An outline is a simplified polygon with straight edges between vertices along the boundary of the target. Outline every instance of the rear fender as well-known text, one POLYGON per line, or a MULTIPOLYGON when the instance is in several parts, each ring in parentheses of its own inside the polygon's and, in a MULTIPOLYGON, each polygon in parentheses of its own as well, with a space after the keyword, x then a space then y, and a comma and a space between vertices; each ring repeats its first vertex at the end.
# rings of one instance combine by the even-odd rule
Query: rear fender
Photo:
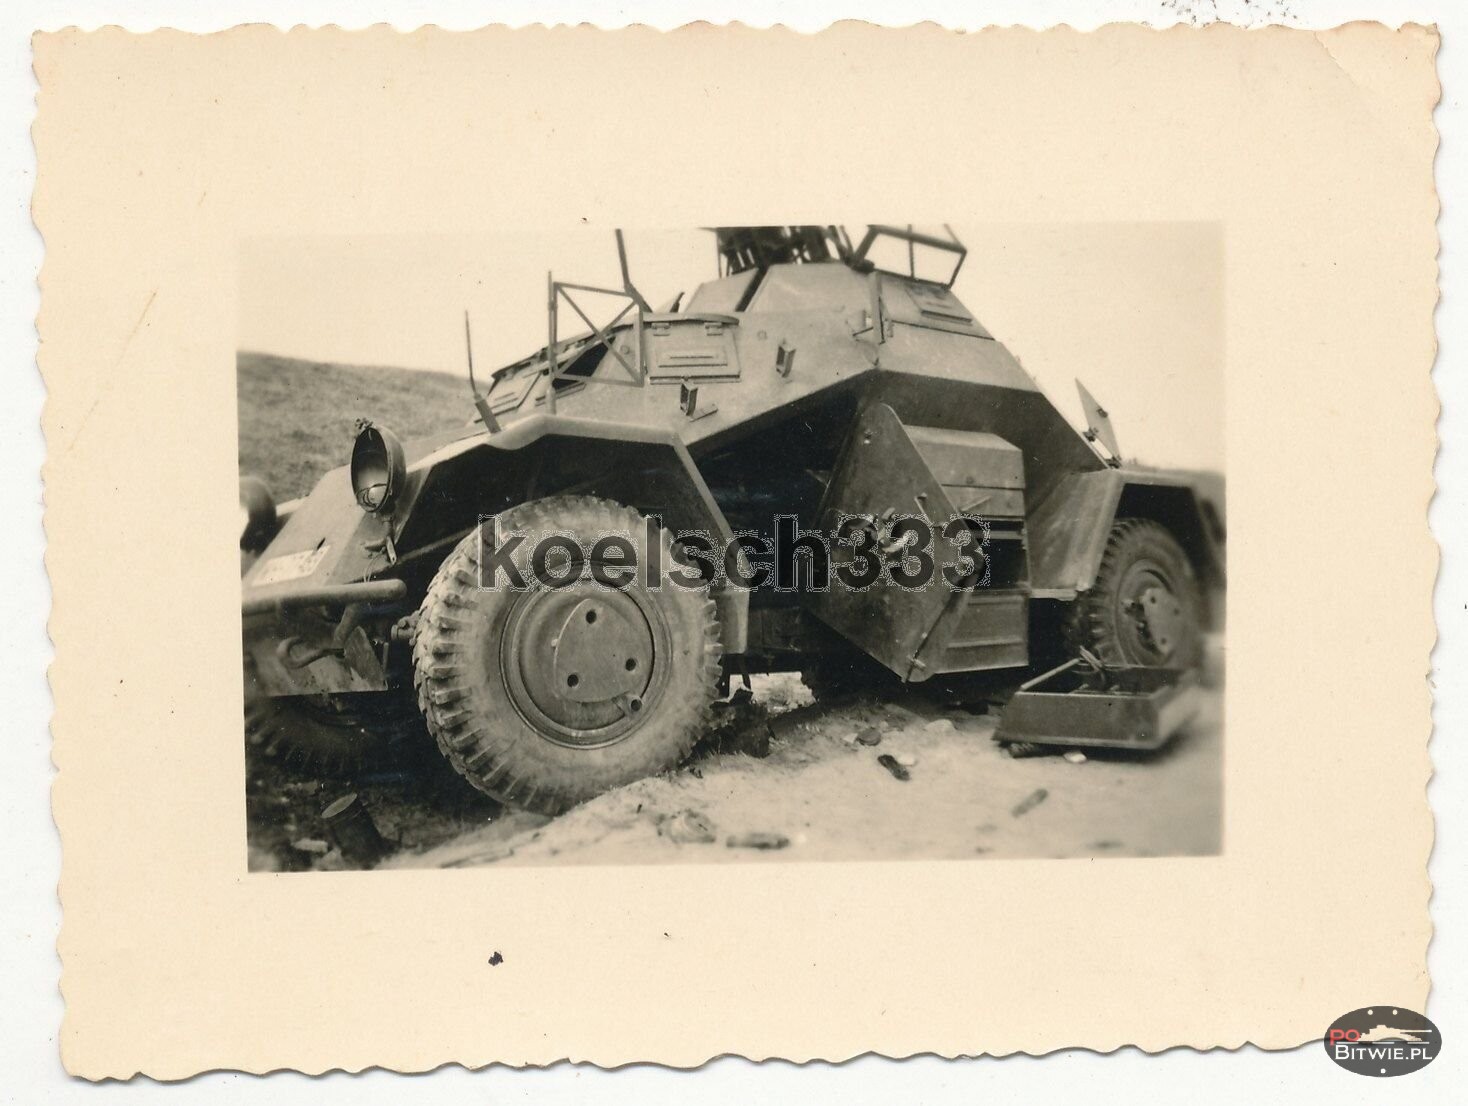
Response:
POLYGON ((1150 518, 1167 526, 1187 554, 1206 596, 1224 587, 1221 506, 1205 499, 1186 477, 1138 470, 1107 469, 1094 472, 1067 475, 1032 513, 1028 523, 1032 589, 1034 598, 1071 600, 1094 584, 1113 523, 1120 518, 1150 518))

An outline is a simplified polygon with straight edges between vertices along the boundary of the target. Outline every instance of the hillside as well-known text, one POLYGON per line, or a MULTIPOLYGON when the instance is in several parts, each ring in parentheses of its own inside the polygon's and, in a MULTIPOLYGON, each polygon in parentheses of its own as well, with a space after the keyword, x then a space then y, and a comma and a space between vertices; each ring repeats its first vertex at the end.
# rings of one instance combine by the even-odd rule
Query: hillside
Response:
MULTIPOLYGON (((391 427, 405 440, 466 423, 474 415, 466 379, 441 372, 315 362, 253 352, 237 354, 237 377, 240 471, 264 477, 278 502, 306 494, 324 472, 347 463, 357 417, 370 417, 391 427)), ((1224 481, 1221 473, 1191 472, 1204 494, 1224 511, 1224 481)), ((1162 466, 1158 471, 1179 472, 1162 466)))
POLYGON ((237 354, 237 382, 240 472, 262 476, 279 502, 306 494, 323 473, 348 462, 357 417, 372 417, 408 439, 465 423, 473 414, 467 381, 449 374, 384 367, 312 362, 251 351, 237 354))

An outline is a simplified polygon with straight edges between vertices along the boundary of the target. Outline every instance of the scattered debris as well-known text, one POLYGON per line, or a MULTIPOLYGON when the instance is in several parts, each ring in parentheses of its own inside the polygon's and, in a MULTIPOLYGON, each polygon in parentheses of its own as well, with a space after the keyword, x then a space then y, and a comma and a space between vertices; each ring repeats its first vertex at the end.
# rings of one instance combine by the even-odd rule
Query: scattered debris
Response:
POLYGON ((896 758, 886 753, 877 758, 877 763, 889 771, 893 777, 900 781, 908 781, 911 777, 908 769, 898 762, 896 758))
POLYGON ((799 740, 801 735, 808 736, 818 731, 816 727, 798 711, 791 711, 784 714, 772 716, 767 724, 768 729, 775 742, 787 742, 799 740))
POLYGON ((753 702, 753 693, 750 687, 741 686, 735 689, 728 699, 714 704, 716 708, 723 708, 733 710, 737 710, 748 705, 753 702))
POLYGON ((762 759, 769 755, 772 732, 770 725, 770 711, 765 703, 755 701, 751 692, 746 688, 737 688, 729 698, 714 704, 716 726, 710 737, 710 747, 720 753, 747 755, 762 759))
POLYGON ((1038 788, 1030 794, 1013 808, 1011 812, 1013 817, 1019 817, 1024 815, 1044 801, 1048 796, 1048 791, 1044 788, 1038 788))
POLYGON ((875 746, 881 742, 881 731, 875 726, 868 726, 860 730, 856 735, 856 741, 865 746, 875 746))
POLYGON ((323 810, 321 815, 327 837, 350 864, 366 868, 373 867, 393 850, 381 835, 363 801, 353 792, 338 798, 323 810))
POLYGON ((497 966, 503 963, 504 959, 501 953, 496 949, 488 960, 489 966, 497 966))
POLYGON ((931 734, 940 735, 946 735, 956 733, 956 728, 954 724, 950 719, 944 718, 940 718, 927 723, 924 727, 925 731, 931 734))
POLYGON ((884 707, 885 712, 892 721, 893 725, 899 728, 911 728, 922 723, 924 718, 905 707, 894 703, 886 703, 884 707))
POLYGON ((1075 764, 1087 763, 1088 758, 1084 753, 1078 750, 1070 750, 1063 754, 1065 760, 1070 763, 1075 764))
MULTIPOLYGON (((416 760, 393 776, 383 773, 343 780, 315 778, 255 756, 249 764, 250 871, 294 872, 360 869, 323 829, 322 808, 349 791, 355 793, 391 852, 375 868, 468 867, 505 863, 540 865, 613 858, 619 863, 700 862, 736 834, 780 826, 789 860, 821 860, 859 856, 931 855, 925 849, 972 859, 1035 855, 1066 855, 1100 860, 1187 848, 1218 848, 1202 835, 1177 846, 1173 828, 1149 822, 1124 838, 1112 838, 1122 808, 1151 801, 1160 789, 1122 758, 1103 757, 1073 743, 1043 747, 1055 760, 1034 764, 1011 761, 1000 743, 990 744, 993 722, 940 712, 915 693, 903 702, 924 707, 903 730, 892 727, 903 715, 870 697, 846 706, 801 706, 779 715, 765 710, 764 683, 777 679, 793 684, 793 674, 756 681, 756 697, 736 719, 725 712, 683 771, 632 785, 556 819, 498 806, 431 759, 421 768, 416 760), (770 722, 775 734, 769 761, 714 754, 721 733, 753 721, 770 722), (1061 781, 1060 757, 1072 750, 1085 753, 1084 789, 1061 787, 1055 805, 1039 815, 1032 791, 1061 781), (874 762, 896 781, 918 785, 890 792, 866 766, 874 762), (950 717, 956 731, 944 737, 926 733, 928 722, 950 717), (909 777, 905 781, 879 758, 884 754, 909 777), (857 741, 865 730, 876 748, 857 741)), ((1201 762, 1184 756, 1159 763, 1154 774, 1189 780, 1201 762)), ((760 845, 739 843, 718 854, 732 863, 760 845)))
POLYGON ((710 820, 702 812, 690 809, 685 809, 674 814, 658 816, 656 826, 658 834, 678 844, 704 844, 713 843, 716 839, 716 833, 710 820))
POLYGON ((790 844, 789 839, 781 834, 769 832, 750 832, 744 834, 734 835, 728 838, 727 846, 733 848, 749 848, 763 850, 776 850, 785 848, 790 844))
POLYGON ((717 735, 716 746, 719 753, 745 755, 760 759, 768 757, 771 751, 771 740, 775 736, 771 724, 762 709, 734 721, 717 735))
POLYGON ((775 736, 770 722, 766 721, 761 724, 749 727, 739 734, 738 751, 757 759, 767 758, 771 751, 771 740, 775 736))
POLYGON ((1030 758, 1053 755, 1055 750, 1050 747, 1028 742, 1003 742, 1002 746, 1007 754, 1014 759, 1030 758))

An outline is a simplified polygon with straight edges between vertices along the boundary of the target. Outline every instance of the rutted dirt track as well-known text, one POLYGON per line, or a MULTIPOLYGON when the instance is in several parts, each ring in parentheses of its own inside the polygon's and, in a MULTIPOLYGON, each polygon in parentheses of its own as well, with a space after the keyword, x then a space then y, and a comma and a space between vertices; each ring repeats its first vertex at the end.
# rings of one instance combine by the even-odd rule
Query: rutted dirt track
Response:
POLYGON ((918 692, 816 705, 794 674, 756 678, 753 702, 732 712, 724 730, 674 773, 619 788, 554 819, 499 808, 432 762, 416 772, 352 781, 308 782, 257 766, 251 773, 251 867, 255 869, 350 867, 323 839, 318 811, 347 790, 358 792, 384 836, 398 849, 380 867, 451 867, 485 865, 704 863, 921 858, 1213 855, 1222 849, 1222 693, 1208 691, 1200 715, 1168 746, 1156 754, 1088 752, 1083 760, 1055 755, 1014 760, 993 741, 997 715, 950 707, 918 692))

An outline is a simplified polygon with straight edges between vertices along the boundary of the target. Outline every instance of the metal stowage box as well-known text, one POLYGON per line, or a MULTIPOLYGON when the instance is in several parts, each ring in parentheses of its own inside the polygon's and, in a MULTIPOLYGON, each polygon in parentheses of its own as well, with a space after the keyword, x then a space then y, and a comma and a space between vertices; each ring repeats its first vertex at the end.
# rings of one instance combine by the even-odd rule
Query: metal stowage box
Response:
POLYGON ((1024 684, 1005 707, 995 738, 1001 742, 1153 750, 1164 744, 1194 717, 1201 703, 1196 672, 1162 668, 1108 666, 1099 670, 1076 658, 1024 684))

